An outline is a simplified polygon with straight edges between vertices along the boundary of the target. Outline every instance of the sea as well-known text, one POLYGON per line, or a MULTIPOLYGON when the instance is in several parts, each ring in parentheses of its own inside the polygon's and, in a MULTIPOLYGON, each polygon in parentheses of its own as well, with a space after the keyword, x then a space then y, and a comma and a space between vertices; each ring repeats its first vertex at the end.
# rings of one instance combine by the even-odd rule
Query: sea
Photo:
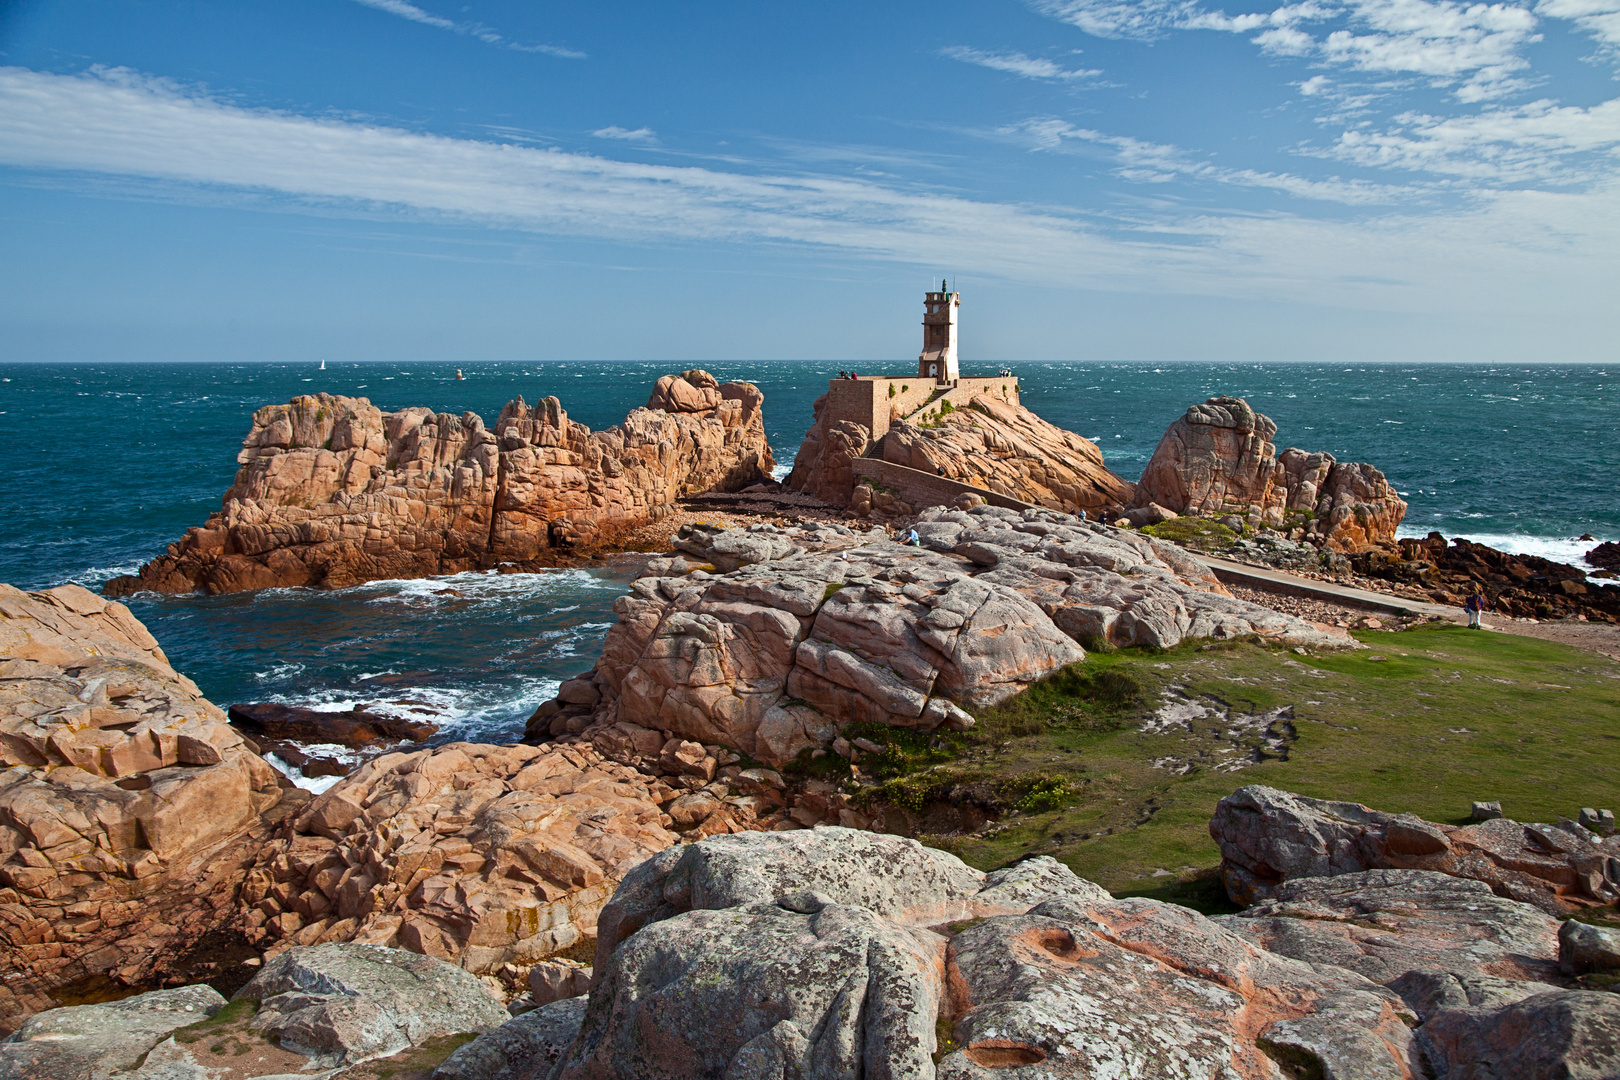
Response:
MULTIPOLYGON (((1278 449, 1293 446, 1377 465, 1410 504, 1402 535, 1458 535, 1510 551, 1576 563, 1598 541, 1620 539, 1620 365, 1250 364, 1047 363, 964 365, 963 375, 990 375, 1009 365, 1022 380, 1024 403, 1046 419, 1095 441, 1115 473, 1136 480, 1167 425, 1192 405, 1218 393, 1239 396, 1278 422, 1278 449)), ((446 413, 476 412, 491 423, 507 400, 558 396, 571 418, 600 430, 645 402, 657 377, 690 364, 624 362, 484 363, 426 363, 320 363, 0 364, 0 580, 29 591, 74 582, 93 589, 138 567, 220 507, 254 409, 315 391, 366 397, 385 410, 424 405, 446 413)), ((468 573, 433 580, 381 581, 336 591, 280 589, 216 597, 139 595, 127 601, 178 668, 218 704, 273 701, 336 710, 362 705, 433 720, 442 726, 436 740, 513 741, 536 706, 554 696, 559 682, 590 667, 613 620, 611 604, 627 587, 626 571, 610 566, 519 575, 468 573)), ((906 364, 760 361, 705 364, 719 380, 751 380, 764 391, 767 435, 784 477, 812 417, 813 402, 839 370, 904 371, 906 364)))

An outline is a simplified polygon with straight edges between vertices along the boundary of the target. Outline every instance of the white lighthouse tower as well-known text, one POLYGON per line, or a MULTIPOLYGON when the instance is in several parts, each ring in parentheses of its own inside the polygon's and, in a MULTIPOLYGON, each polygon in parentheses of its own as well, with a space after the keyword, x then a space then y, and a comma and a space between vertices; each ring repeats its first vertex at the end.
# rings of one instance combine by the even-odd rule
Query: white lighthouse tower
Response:
POLYGON ((957 339, 958 313, 960 306, 960 293, 949 291, 947 283, 942 280, 940 291, 925 293, 925 313, 923 321, 923 346, 919 359, 918 377, 936 380, 938 384, 955 384, 959 378, 957 339))

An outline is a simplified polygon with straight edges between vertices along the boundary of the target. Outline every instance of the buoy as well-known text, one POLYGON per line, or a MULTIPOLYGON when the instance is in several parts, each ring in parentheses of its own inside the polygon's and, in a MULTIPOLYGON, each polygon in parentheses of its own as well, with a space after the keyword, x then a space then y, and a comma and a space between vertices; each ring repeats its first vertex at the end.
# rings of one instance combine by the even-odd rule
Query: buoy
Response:
POLYGON ((455 378, 458 380, 464 380, 465 377, 461 369, 457 368, 456 371, 455 378))

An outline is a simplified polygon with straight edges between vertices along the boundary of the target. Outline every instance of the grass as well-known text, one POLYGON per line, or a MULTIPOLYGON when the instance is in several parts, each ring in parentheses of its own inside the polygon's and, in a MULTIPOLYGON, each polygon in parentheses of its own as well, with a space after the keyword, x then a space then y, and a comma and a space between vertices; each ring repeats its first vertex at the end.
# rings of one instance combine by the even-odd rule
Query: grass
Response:
POLYGON ((1473 800, 1500 799, 1508 816, 1532 822, 1575 816, 1581 806, 1613 805, 1620 786, 1620 666, 1601 656, 1542 640, 1433 624, 1401 632, 1357 632, 1367 649, 1306 655, 1254 642, 1193 643, 1157 654, 1130 649, 1094 655, 980 717, 977 726, 960 736, 933 737, 887 729, 885 754, 862 761, 878 782, 864 797, 941 795, 966 783, 988 784, 1012 795, 1015 782, 1045 794, 975 835, 923 837, 984 870, 1034 854, 1051 855, 1119 895, 1147 895, 1208 911, 1231 910, 1214 872, 1220 857, 1206 827, 1217 800, 1243 785, 1264 784, 1311 796, 1361 802, 1382 810, 1462 825, 1473 800), (1141 727, 1157 703, 1171 696, 1191 698, 1236 714, 1259 714, 1292 705, 1294 735, 1285 752, 1233 771, 1218 770, 1231 725, 1219 715, 1192 721, 1190 728, 1147 734, 1141 727), (1153 765, 1167 759, 1185 774, 1153 765))
POLYGON ((1184 515, 1155 525, 1144 526, 1140 531, 1158 539, 1208 551, 1223 551, 1231 548, 1239 534, 1227 526, 1208 518, 1184 515))

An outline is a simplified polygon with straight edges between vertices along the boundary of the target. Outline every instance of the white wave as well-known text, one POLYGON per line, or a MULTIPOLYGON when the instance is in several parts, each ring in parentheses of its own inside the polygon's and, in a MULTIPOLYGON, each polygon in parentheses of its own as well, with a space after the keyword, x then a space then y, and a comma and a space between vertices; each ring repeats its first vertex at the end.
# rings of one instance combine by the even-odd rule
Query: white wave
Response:
MULTIPOLYGON (((555 697, 561 685, 560 680, 534 677, 517 684, 490 684, 461 686, 425 685, 378 688, 373 692, 334 688, 271 696, 268 700, 327 713, 344 713, 359 707, 373 714, 436 724, 441 737, 447 734, 479 741, 494 737, 498 730, 521 722, 541 704, 555 697)), ((298 744, 310 753, 336 757, 354 753, 340 746, 322 746, 298 744)))
POLYGON ((771 471, 772 479, 782 483, 792 471, 792 461, 778 463, 771 471))
POLYGON ((264 682, 277 681, 297 676, 305 670, 305 665, 297 662, 285 662, 272 665, 268 670, 253 673, 255 679, 264 682))
MULTIPOLYGON (((1471 533, 1462 537, 1475 543, 1482 544, 1513 555, 1539 557, 1585 569, 1597 569, 1584 561, 1584 554, 1602 542, 1604 538, 1583 541, 1572 537, 1542 537, 1520 534, 1471 533)), ((1422 537, 1427 535, 1427 530, 1403 525, 1396 534, 1401 537, 1422 537)))
POLYGON ((77 584, 97 591, 100 586, 115 577, 138 574, 142 564, 137 562, 113 566, 87 568, 68 576, 64 583, 77 584))
POLYGON ((328 790, 345 777, 334 776, 305 777, 300 770, 272 753, 264 755, 264 760, 286 776, 295 785, 318 795, 328 790))
POLYGON ((583 569, 571 568, 533 573, 502 574, 496 571, 469 571, 452 575, 412 579, 388 579, 370 582, 336 591, 375 603, 435 603, 465 600, 493 600, 520 601, 542 598, 550 594, 563 593, 570 597, 579 590, 596 589, 622 590, 621 585, 598 577, 583 569))

